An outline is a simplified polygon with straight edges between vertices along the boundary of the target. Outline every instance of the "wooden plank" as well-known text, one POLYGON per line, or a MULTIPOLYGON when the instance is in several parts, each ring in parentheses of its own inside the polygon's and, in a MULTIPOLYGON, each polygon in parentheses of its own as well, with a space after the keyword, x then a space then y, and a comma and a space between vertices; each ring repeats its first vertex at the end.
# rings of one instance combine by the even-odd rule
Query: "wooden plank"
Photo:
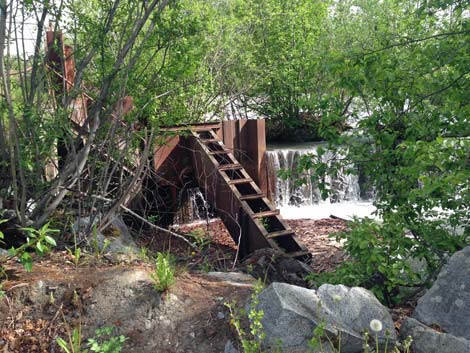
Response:
POLYGON ((311 257, 311 255, 309 251, 307 250, 303 250, 294 252, 289 253, 285 253, 288 254, 286 255, 292 258, 298 258, 311 257))
POLYGON ((260 198, 264 198, 266 195, 262 193, 252 194, 241 196, 240 199, 241 200, 243 201, 256 199, 260 198))
POLYGON ((278 231, 270 233, 268 233, 266 237, 269 239, 272 239, 278 237, 289 235, 293 236, 295 234, 293 230, 289 229, 286 230, 278 231))
POLYGON ((245 183, 249 183, 253 181, 251 178, 242 178, 244 179, 239 179, 229 180, 228 183, 230 185, 241 184, 245 183))
POLYGON ((221 127, 221 123, 199 123, 201 124, 180 125, 174 126, 162 127, 161 130, 166 131, 195 131, 200 132, 205 131, 209 131, 212 129, 220 129, 221 127))
POLYGON ((240 164, 236 163, 237 164, 227 164, 219 166, 218 168, 220 171, 231 170, 242 169, 242 166, 240 164))
POLYGON ((278 210, 268 210, 270 211, 266 211, 253 214, 253 218, 260 218, 264 217, 275 216, 280 214, 280 211, 278 210))

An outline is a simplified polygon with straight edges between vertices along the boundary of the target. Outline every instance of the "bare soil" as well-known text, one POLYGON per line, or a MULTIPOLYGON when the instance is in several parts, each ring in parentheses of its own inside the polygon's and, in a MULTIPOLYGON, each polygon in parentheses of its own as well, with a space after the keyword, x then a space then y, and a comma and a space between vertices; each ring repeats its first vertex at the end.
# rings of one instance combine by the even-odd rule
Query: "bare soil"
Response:
MULTIPOLYGON (((347 228, 345 221, 337 219, 322 219, 318 220, 304 219, 298 219, 296 220, 287 220, 287 222, 295 232, 298 240, 305 245, 312 255, 312 261, 310 265, 315 272, 333 271, 336 266, 346 259, 346 255, 341 251, 341 246, 331 235, 338 232, 343 231, 347 228)), ((225 263, 234 261, 236 252, 236 245, 221 221, 217 220, 206 223, 183 225, 178 227, 179 231, 185 233, 195 232, 198 229, 207 233, 211 239, 214 252, 223 252, 225 263)))
POLYGON ((5 353, 62 352, 55 341, 57 336, 67 338, 67 331, 75 327, 81 327, 83 337, 93 337, 97 327, 115 326, 115 334, 128 337, 123 352, 155 353, 223 352, 226 340, 236 341, 230 323, 229 313, 223 303, 236 301, 244 305, 252 289, 250 284, 237 286, 225 281, 203 274, 184 272, 178 275, 176 283, 164 294, 155 290, 150 279, 151 266, 138 262, 108 266, 101 263, 95 266, 86 265, 78 268, 67 262, 67 255, 62 253, 63 259, 55 255, 36 262, 33 272, 27 273, 16 263, 11 260, 5 264, 11 277, 4 284, 5 297, 0 302, 0 352, 5 353))

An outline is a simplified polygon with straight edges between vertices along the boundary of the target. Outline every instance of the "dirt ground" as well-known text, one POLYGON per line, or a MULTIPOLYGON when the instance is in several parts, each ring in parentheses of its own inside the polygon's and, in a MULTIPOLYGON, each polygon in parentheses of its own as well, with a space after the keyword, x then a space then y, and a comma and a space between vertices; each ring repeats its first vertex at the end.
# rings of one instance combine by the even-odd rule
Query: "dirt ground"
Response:
MULTIPOLYGON (((341 245, 328 236, 346 229, 346 222, 341 219, 331 219, 315 220, 307 219, 287 220, 287 222, 295 232, 297 239, 306 246, 313 256, 310 265, 315 272, 333 271, 336 266, 347 258, 341 250, 341 245)), ((199 229, 210 234, 213 244, 213 251, 220 251, 225 254, 224 260, 229 263, 235 261, 236 245, 220 220, 215 220, 208 223, 201 223, 189 225, 183 225, 177 228, 181 232, 187 233, 194 232, 199 229)))
POLYGON ((42 352, 47 353, 62 352, 55 341, 57 336, 67 338, 67 331, 75 327, 81 327, 83 337, 93 337, 97 328, 111 326, 115 328, 114 334, 128 337, 123 352, 147 353, 182 353, 199 352, 218 353, 224 351, 224 346, 229 339, 236 342, 230 323, 230 316, 224 303, 235 301, 244 305, 252 290, 251 283, 234 284, 206 274, 182 272, 177 276, 177 280, 168 292, 162 294, 154 289, 149 274, 152 267, 137 261, 125 264, 76 267, 63 261, 67 259, 67 254, 57 254, 38 261, 32 273, 26 273, 19 265, 10 261, 6 264, 10 277, 3 287, 5 297, 0 303, 0 349, 1 353, 16 352, 27 353, 42 352), (62 261, 58 260, 57 255, 62 255, 62 261))

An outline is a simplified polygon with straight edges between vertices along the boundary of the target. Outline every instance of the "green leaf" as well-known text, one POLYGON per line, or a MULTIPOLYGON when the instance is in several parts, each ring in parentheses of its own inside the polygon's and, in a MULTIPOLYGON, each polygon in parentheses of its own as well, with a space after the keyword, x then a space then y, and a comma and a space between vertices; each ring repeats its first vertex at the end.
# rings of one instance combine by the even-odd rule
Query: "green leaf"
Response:
POLYGON ((57 246, 55 239, 50 236, 46 235, 44 238, 44 240, 48 243, 53 246, 57 246))

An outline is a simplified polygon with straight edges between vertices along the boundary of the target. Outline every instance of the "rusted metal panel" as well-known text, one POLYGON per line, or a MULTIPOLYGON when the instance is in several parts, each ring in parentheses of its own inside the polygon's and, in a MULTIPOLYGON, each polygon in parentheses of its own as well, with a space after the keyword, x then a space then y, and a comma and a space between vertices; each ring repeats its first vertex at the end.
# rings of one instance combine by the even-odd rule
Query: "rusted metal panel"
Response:
POLYGON ((247 171, 248 173, 258 185, 265 194, 268 190, 268 184, 265 179, 264 165, 266 148, 265 127, 265 119, 243 119, 237 120, 222 121, 222 139, 227 149, 231 151, 247 171))
POLYGON ((205 192, 208 201, 212 204, 234 240, 238 244, 242 256, 262 248, 270 247, 287 253, 299 258, 306 259, 309 255, 305 247, 295 239, 295 234, 280 216, 279 212, 264 195, 245 169, 241 167, 234 155, 225 146, 221 141, 215 141, 217 137, 216 133, 209 129, 207 131, 199 130, 188 137, 188 145, 192 155, 192 160, 195 177, 199 185, 205 192))

